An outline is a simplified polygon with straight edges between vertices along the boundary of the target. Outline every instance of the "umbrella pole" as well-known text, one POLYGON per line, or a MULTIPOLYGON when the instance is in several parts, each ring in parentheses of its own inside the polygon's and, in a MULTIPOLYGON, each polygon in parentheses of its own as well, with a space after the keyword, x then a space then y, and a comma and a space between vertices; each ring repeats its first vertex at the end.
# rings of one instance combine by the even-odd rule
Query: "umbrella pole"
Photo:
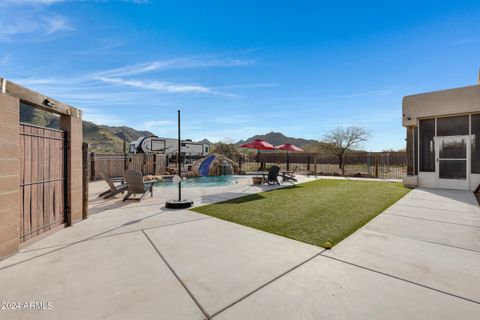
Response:
POLYGON ((256 161, 257 163, 257 175, 258 177, 258 172, 259 172, 261 168, 258 168, 258 163, 260 163, 260 151, 261 150, 257 149, 256 161))
POLYGON ((289 154, 288 150, 287 150, 286 165, 286 170, 289 171, 290 169, 289 154))

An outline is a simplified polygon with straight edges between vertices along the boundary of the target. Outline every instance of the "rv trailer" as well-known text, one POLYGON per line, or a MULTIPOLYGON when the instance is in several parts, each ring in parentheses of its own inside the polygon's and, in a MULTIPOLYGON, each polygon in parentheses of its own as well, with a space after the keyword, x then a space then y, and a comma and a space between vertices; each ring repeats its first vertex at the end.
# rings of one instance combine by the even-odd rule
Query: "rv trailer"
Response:
POLYGON ((159 138, 156 136, 149 136, 147 137, 141 137, 135 141, 131 142, 129 146, 129 153, 148 153, 146 154, 153 153, 160 153, 164 154, 166 150, 166 140, 159 138))
MULTIPOLYGON (((145 153, 149 154, 156 153, 165 154, 171 157, 176 157, 178 150, 178 140, 171 138, 162 138, 155 136, 150 136, 146 137, 141 137, 135 141, 130 143, 129 153, 145 153)), ((181 154, 190 157, 199 158, 209 154, 210 150, 210 145, 198 142, 194 142, 188 139, 181 141, 181 154)))

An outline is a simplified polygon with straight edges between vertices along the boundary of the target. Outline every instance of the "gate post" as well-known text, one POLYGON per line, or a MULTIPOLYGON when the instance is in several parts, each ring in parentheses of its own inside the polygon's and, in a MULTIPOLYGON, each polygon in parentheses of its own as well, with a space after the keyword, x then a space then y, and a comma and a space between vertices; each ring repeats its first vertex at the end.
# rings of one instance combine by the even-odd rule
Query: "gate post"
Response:
POLYGON ((65 166, 66 166, 66 178, 67 176, 66 187, 67 191, 65 196, 67 197, 66 209, 65 207, 67 225, 71 225, 78 221, 82 220, 82 150, 83 138, 81 112, 77 110, 70 115, 64 114, 60 115, 60 127, 65 133, 68 144, 67 154, 65 166))
POLYGON ((378 176, 379 170, 378 172, 379 167, 379 163, 378 159, 379 160, 377 155, 375 155, 375 178, 378 178, 378 176))
POLYGON ((95 152, 91 152, 90 157, 90 181, 95 181, 96 174, 95 169, 95 152))
MULTIPOLYGON (((17 251, 19 247, 20 227, 20 191, 19 187, 20 181, 20 158, 19 111, 20 105, 19 100, 1 92, 0 95, 0 151, 0 164, 0 205, 0 257, 9 255, 17 251)), ((0 79, 0 83, 4 83, 5 79, 0 79)))
POLYGON ((89 174, 88 165, 89 167, 88 158, 88 143, 83 143, 82 148, 82 161, 83 165, 82 180, 83 185, 82 196, 83 207, 82 208, 82 219, 87 219, 88 217, 88 206, 89 178, 89 174))

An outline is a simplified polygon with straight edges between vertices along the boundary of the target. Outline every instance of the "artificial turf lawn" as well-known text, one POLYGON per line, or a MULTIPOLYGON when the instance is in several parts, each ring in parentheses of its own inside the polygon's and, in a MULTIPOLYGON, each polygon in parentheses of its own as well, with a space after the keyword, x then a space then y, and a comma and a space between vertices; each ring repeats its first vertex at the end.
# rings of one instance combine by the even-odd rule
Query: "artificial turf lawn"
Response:
POLYGON ((194 208, 191 210, 204 214, 276 234, 314 245, 324 247, 327 241, 334 245, 341 241, 408 193, 410 191, 399 183, 363 181, 353 181, 322 179, 293 186, 255 194, 227 201, 194 208))

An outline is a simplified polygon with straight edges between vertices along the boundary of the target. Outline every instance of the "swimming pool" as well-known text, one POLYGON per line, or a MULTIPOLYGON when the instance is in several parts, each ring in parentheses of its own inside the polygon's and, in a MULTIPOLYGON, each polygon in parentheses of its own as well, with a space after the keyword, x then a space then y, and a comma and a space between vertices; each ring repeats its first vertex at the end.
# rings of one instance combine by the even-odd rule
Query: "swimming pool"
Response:
MULTIPOLYGON (((201 187, 213 187, 233 185, 238 183, 239 178, 234 176, 207 176, 203 177, 197 177, 187 178, 182 181, 182 187, 186 188, 201 187)), ((165 187, 169 188, 176 187, 178 185, 172 182, 165 181, 163 182, 159 182, 155 183, 155 186, 160 187, 165 187)))

